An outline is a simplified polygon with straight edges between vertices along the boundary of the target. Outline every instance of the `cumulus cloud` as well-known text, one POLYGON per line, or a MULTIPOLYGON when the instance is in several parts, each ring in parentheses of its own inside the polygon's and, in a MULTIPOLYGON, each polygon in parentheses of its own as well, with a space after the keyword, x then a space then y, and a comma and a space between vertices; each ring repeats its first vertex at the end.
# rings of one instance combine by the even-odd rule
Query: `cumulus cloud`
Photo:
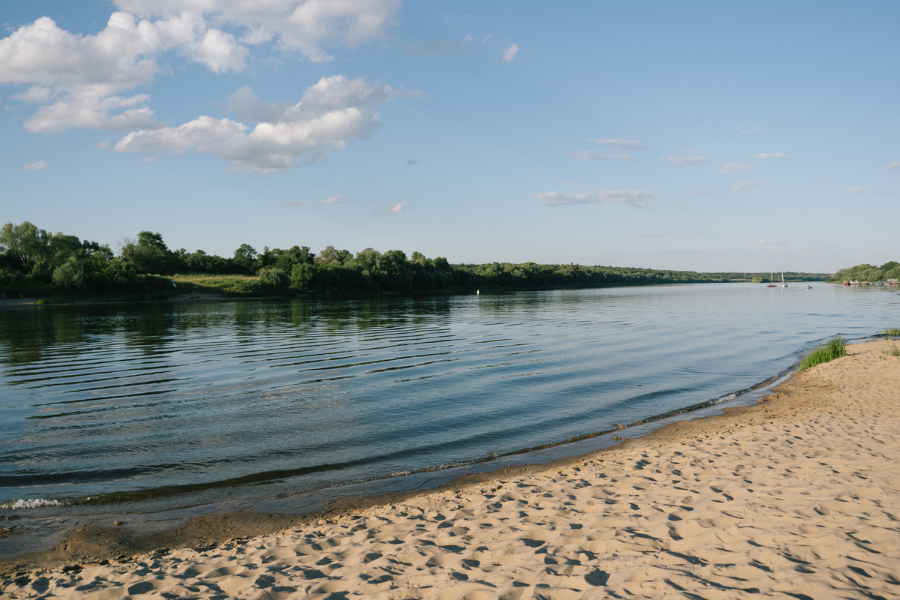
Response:
POLYGON ((124 97, 117 95, 138 86, 149 84, 162 69, 155 61, 156 55, 174 48, 190 59, 205 65, 214 72, 239 71, 245 67, 247 50, 239 46, 230 34, 211 28, 197 15, 182 15, 161 21, 137 21, 133 15, 117 11, 111 15, 105 28, 96 35, 83 36, 62 30, 51 18, 43 17, 0 40, 0 83, 32 85, 28 90, 14 95, 15 100, 43 104, 24 126, 29 131, 64 131, 75 126, 118 131, 130 129, 155 127, 152 121, 153 111, 145 106, 149 98, 144 94, 124 97))
POLYGON ((857 185, 858 186, 852 186, 848 187, 848 193, 852 194, 856 194, 861 192, 861 186, 857 185))
POLYGON ((687 168, 695 167, 702 164, 710 162, 706 157, 700 156, 667 156, 660 158, 662 162, 678 167, 687 168))
POLYGON ((535 197, 542 203, 549 206, 595 204, 617 203, 629 207, 645 207, 646 203, 642 201, 648 199, 653 196, 648 192, 640 189, 628 190, 612 190, 604 189, 593 192, 588 192, 576 194, 567 194, 557 191, 536 194, 535 197))
POLYGON ((582 160, 620 160, 635 161, 635 159, 627 155, 609 155, 594 151, 575 151, 566 153, 567 156, 573 157, 582 160))
POLYGON ((514 61, 519 51, 519 47, 515 42, 503 50, 502 57, 502 62, 510 62, 514 61))
POLYGON ((591 138, 587 141, 593 141, 599 144, 610 146, 615 150, 621 152, 626 152, 646 149, 646 146, 641 141, 622 138, 617 139, 601 138, 591 138))
POLYGON ((313 62, 324 62, 333 58, 323 50, 323 44, 354 46, 385 36, 387 28, 395 23, 401 0, 265 0, 114 0, 121 12, 111 14, 105 28, 95 35, 83 35, 62 30, 50 17, 42 17, 0 39, 0 83, 29 85, 28 90, 13 95, 13 99, 42 105, 25 126, 30 131, 64 131, 74 126, 117 131, 159 127, 152 122, 153 111, 146 106, 149 97, 143 94, 127 96, 122 93, 147 84, 168 69, 156 62, 163 53, 172 51, 217 73, 244 71, 251 56, 249 47, 275 40, 281 50, 298 52, 313 62))
POLYGON ((717 171, 717 173, 731 173, 746 170, 750 168, 746 163, 737 162, 733 162, 724 164, 721 170, 717 171))
POLYGON ((43 106, 25 123, 24 128, 31 132, 62 132, 71 128, 86 128, 115 131, 125 131, 137 128, 151 129, 161 127, 153 119, 154 111, 145 105, 149 101, 149 95, 138 95, 127 97, 97 95, 91 88, 79 90, 65 96, 65 99, 43 106))
POLYGON ((37 161, 37 162, 22 166, 19 170, 26 171, 40 171, 45 170, 50 167, 50 163, 43 161, 37 161))
POLYGON ((352 48, 364 43, 385 37, 388 28, 396 24, 401 0, 268 0, 264 2, 250 0, 114 0, 117 7, 141 17, 170 18, 186 14, 199 15, 211 22, 241 29, 247 31, 240 41, 247 44, 260 44, 274 39, 283 50, 300 52, 313 62, 326 62, 334 59, 322 47, 329 44, 342 44, 352 48))
POLYGON ((783 153, 761 153, 754 155, 754 158, 758 159, 781 158, 790 156, 789 154, 783 153))
POLYGON ((761 182, 752 180, 735 183, 731 190, 734 192, 739 192, 748 190, 753 187, 761 185, 761 182))
POLYGON ((303 158, 309 163, 315 162, 329 151, 344 149, 348 143, 369 136, 380 124, 379 117, 373 108, 396 95, 389 86, 378 83, 370 84, 361 78, 350 80, 343 76, 325 77, 306 90, 300 102, 271 104, 259 101, 251 89, 245 87, 234 94, 226 105, 241 119, 257 123, 252 129, 239 121, 202 116, 180 126, 134 131, 123 137, 112 150, 122 152, 152 152, 167 151, 178 154, 193 150, 199 153, 213 153, 242 169, 266 173, 287 170, 298 166, 298 159, 303 158))
POLYGON ((407 210, 405 202, 400 202, 395 204, 391 207, 380 212, 380 214, 389 215, 398 214, 407 210))
POLYGON ((883 169, 895 171, 900 170, 900 161, 899 161, 888 164, 883 169))

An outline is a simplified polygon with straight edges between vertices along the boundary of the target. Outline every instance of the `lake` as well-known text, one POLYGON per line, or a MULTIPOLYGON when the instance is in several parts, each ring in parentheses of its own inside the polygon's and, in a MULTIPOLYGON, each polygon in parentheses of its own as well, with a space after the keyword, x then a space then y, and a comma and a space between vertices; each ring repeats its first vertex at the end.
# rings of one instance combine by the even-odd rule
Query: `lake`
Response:
POLYGON ((895 288, 852 288, 815 282, 810 290, 796 283, 785 289, 755 284, 703 284, 452 296, 394 297, 360 300, 275 300, 31 307, 0 312, 0 508, 37 511, 58 505, 177 507, 243 496, 283 496, 333 486, 481 461, 602 431, 743 390, 794 366, 803 352, 837 333, 856 340, 900 323, 900 296, 895 288))

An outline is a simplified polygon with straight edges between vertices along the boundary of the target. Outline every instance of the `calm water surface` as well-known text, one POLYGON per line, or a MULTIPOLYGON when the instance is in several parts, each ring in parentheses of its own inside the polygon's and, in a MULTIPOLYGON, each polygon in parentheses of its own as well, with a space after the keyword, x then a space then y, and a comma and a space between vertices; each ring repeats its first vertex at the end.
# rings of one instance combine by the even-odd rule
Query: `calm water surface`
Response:
POLYGON ((31 308, 0 311, 0 507, 172 498, 215 489, 221 498, 249 487, 277 483, 282 494, 488 458, 604 430, 747 388, 793 366, 802 352, 838 332, 856 339, 900 322, 900 297, 894 288, 855 288, 815 283, 810 291, 796 283, 785 289, 749 284, 708 284, 489 295, 335 301, 261 301, 31 308))

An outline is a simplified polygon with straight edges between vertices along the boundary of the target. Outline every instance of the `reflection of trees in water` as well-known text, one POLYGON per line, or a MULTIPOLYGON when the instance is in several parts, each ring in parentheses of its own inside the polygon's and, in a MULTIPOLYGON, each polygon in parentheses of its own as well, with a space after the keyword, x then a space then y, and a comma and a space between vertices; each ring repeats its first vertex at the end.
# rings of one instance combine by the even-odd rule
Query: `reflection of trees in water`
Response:
POLYGON ((303 336, 312 325, 321 331, 337 334, 383 329, 387 330, 425 324, 433 325, 443 323, 459 300, 459 296, 432 296, 422 298, 396 297, 343 300, 239 301, 219 303, 171 303, 128 305, 51 306, 0 312, 0 356, 7 365, 32 363, 53 358, 48 354, 67 355, 81 353, 94 336, 123 336, 128 347, 138 349, 147 357, 163 353, 170 343, 183 341, 197 333, 230 335, 238 343, 260 342, 259 335, 276 331, 291 336, 303 336))
POLYGON ((104 327, 102 323, 95 325, 85 323, 82 319, 76 318, 68 311, 46 307, 12 310, 0 312, 0 351, 4 363, 13 365, 33 363, 44 359, 47 351, 51 349, 55 352, 66 352, 66 346, 83 343, 87 334, 104 333, 104 327))

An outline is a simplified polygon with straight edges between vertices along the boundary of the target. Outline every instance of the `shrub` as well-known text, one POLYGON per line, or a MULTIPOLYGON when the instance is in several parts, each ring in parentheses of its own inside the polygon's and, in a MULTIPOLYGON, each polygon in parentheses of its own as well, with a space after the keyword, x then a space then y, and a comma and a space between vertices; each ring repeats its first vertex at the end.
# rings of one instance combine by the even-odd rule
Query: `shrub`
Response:
POLYGON ((54 285, 70 290, 82 290, 86 289, 85 273, 83 264, 73 257, 71 257, 64 263, 52 271, 52 281, 54 285))
POLYGON ((291 277, 283 270, 273 267, 268 267, 260 270, 259 275, 259 281, 262 286, 266 288, 278 290, 286 290, 291 284, 291 277))

